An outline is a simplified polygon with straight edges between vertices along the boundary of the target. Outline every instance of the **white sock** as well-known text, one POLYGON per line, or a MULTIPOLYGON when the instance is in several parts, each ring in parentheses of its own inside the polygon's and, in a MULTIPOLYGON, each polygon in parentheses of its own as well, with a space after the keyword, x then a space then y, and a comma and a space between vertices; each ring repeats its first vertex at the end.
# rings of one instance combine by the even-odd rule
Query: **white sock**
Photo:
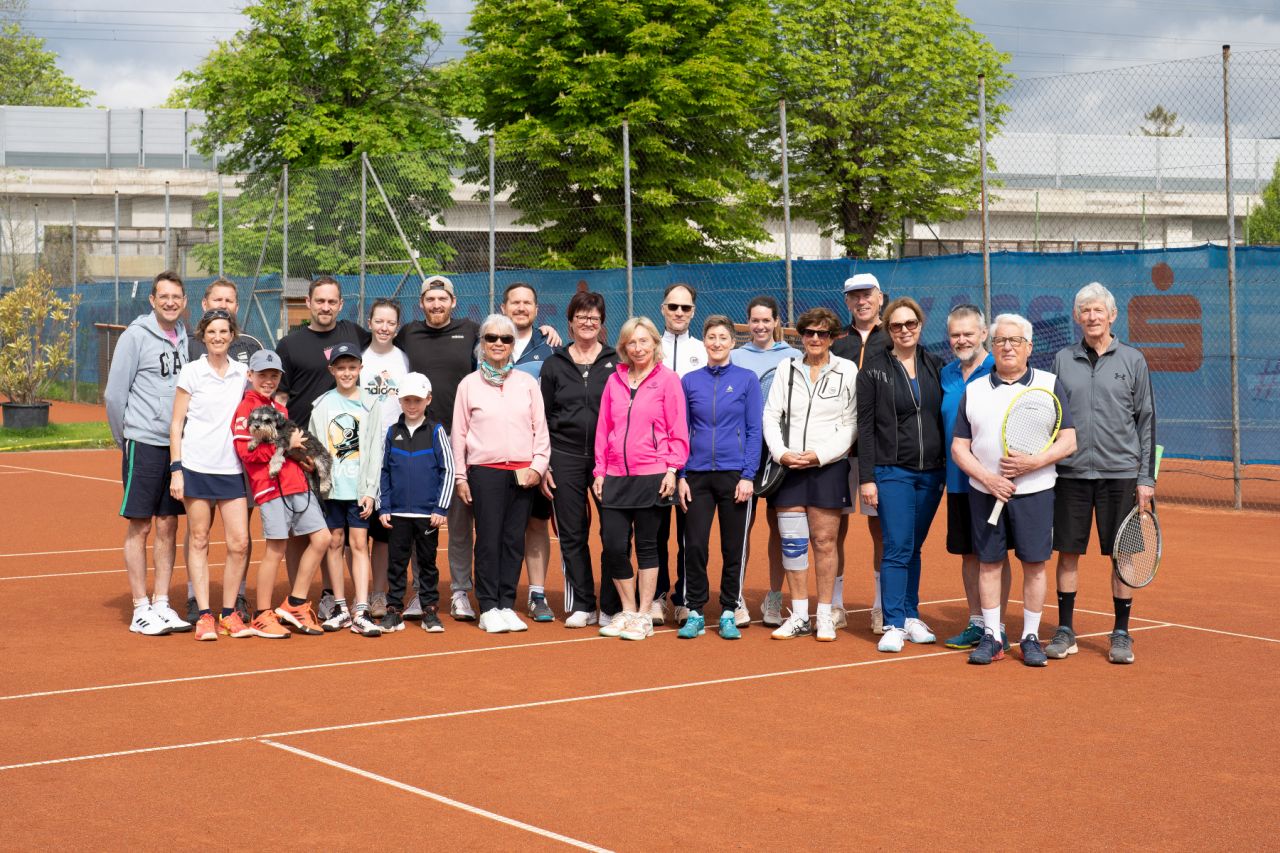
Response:
POLYGON ((1024 620, 1023 637, 1032 636, 1038 637, 1038 631, 1041 620, 1042 612, 1035 612, 1024 609, 1024 620))
POLYGON ((817 603, 817 617, 820 619, 824 617, 831 618, 833 604, 829 604, 817 603))
POLYGON ((155 594, 153 597, 153 605, 159 607, 168 607, 170 603, 169 596, 166 594, 155 594))
POLYGON ((146 596, 139 598, 134 598, 133 603, 135 610, 140 608, 144 608, 149 606, 149 602, 146 596))
POLYGON ((1000 608, 982 608, 982 616, 985 632, 994 636, 996 640, 1002 640, 1001 633, 1003 629, 1000 622, 1000 608))
POLYGON ((535 594, 545 594, 544 587, 540 585, 530 585, 528 588, 528 594, 530 598, 535 594))
POLYGON ((808 620, 809 615, 809 602, 807 598, 801 599, 793 599, 791 601, 791 614, 799 618, 808 620))
MULTIPOLYGON (((835 579, 832 600, 832 606, 843 609, 843 577, 838 575, 835 579)), ((820 613, 822 605, 819 605, 820 613)))
POLYGON ((873 609, 882 610, 882 599, 880 579, 881 577, 880 572, 877 570, 873 572, 874 586, 874 600, 873 609))
POLYGON ((187 597, 189 599, 194 597, 194 590, 192 582, 188 581, 186 585, 187 597))

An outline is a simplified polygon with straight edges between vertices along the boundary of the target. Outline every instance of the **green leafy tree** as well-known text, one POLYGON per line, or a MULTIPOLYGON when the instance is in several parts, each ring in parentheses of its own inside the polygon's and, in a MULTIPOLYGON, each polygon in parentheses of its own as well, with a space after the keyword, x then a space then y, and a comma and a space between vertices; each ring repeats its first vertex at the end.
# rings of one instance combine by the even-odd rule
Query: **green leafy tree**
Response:
MULTIPOLYGON (((522 223, 540 227, 536 238, 517 248, 508 259, 536 266, 590 268, 622 265, 624 257, 624 211, 621 124, 630 121, 633 207, 633 249, 636 263, 694 262, 755 257, 751 245, 767 236, 760 225, 770 195, 754 140, 772 114, 765 98, 770 19, 769 5, 752 0, 478 0, 473 10, 468 54, 455 73, 461 108, 479 127, 496 131, 499 189, 508 191, 522 223)), ((487 170, 476 156, 468 177, 487 184, 487 170)))
MULTIPOLYGON (((360 155, 381 158, 375 166, 415 250, 443 265, 452 251, 431 235, 431 223, 450 204, 450 165, 458 144, 455 122, 445 114, 439 75, 431 59, 442 35, 438 24, 426 17, 427 0, 258 0, 242 10, 250 25, 213 50, 196 70, 185 73, 167 103, 205 110, 199 145, 207 156, 217 152, 221 171, 247 174, 224 230, 229 273, 254 272, 285 164, 290 168, 290 273, 353 272, 358 262, 360 155)), ((408 256, 395 234, 371 215, 368 238, 373 260, 408 256)), ((279 270, 281 213, 277 211, 264 270, 279 270)), ((196 249, 201 263, 210 268, 216 259, 216 245, 196 249)), ((368 193, 370 209, 380 204, 371 180, 368 193)), ((210 205, 209 224, 217 213, 210 205)))
POLYGON ((1246 221, 1245 229, 1247 242, 1251 244, 1262 244, 1273 245, 1280 244, 1280 160, 1274 165, 1272 179, 1262 190, 1260 204, 1252 209, 1246 221))
POLYGON ((959 219, 976 206, 981 185, 978 149, 978 75, 986 74, 988 135, 996 133, 1006 108, 997 101, 1011 80, 1001 67, 1008 57, 998 52, 956 10, 953 0, 777 0, 778 34, 777 56, 778 90, 787 103, 793 208, 842 242, 847 256, 862 256, 895 234, 904 219, 932 222, 959 219))
POLYGON ((57 54, 45 48, 45 41, 26 32, 18 22, 11 21, 0 26, 0 103, 8 105, 29 106, 84 107, 95 93, 76 84, 57 64, 57 54))

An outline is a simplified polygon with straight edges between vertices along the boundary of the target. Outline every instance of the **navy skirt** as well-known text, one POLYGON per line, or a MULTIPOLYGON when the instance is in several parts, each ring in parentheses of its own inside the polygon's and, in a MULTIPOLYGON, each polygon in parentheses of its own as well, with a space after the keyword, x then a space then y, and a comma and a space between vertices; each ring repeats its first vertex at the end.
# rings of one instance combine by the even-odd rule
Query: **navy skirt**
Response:
POLYGON ((219 501, 233 500, 247 497, 246 481, 243 474, 213 474, 194 471, 183 467, 183 492, 185 498, 219 501))
POLYGON ((788 470, 781 485, 770 499, 770 505, 776 507, 798 506, 835 509, 842 509, 851 506, 848 478, 849 468, 848 458, 842 457, 834 462, 818 468, 788 470))

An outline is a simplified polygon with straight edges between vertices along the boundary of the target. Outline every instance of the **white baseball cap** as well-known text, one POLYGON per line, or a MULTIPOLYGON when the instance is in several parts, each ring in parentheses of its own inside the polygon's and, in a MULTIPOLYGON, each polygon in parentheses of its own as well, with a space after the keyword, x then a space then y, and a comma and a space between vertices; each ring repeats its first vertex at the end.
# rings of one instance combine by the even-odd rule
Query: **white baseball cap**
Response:
POLYGON ((869 273, 858 273, 845 280, 843 288, 844 293, 861 290, 875 289, 879 290, 880 286, 877 278, 873 275, 869 273))
POLYGON ((402 377, 397 385, 397 396, 401 398, 413 396, 425 399, 431 395, 432 387, 430 381, 423 373, 411 372, 402 377))

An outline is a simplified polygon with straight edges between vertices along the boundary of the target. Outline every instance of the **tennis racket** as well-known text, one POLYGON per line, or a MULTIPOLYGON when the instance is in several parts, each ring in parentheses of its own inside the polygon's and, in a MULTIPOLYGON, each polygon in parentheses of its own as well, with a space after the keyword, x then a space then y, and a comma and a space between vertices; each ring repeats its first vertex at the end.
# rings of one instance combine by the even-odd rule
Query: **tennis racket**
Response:
MULTIPOLYGON (((1162 534, 1153 499, 1150 510, 1143 510, 1136 504, 1118 528, 1112 551, 1113 570, 1118 580, 1126 586, 1136 589, 1149 585, 1155 578, 1162 556, 1162 534)), ((1159 465, 1163 452, 1163 446, 1157 446, 1154 477, 1158 476, 1159 465)))
MULTIPOLYGON (((1014 397, 1007 408, 1002 426, 1001 435, 1002 448, 1006 457, 1014 451, 1029 455, 1041 453, 1052 445, 1059 431, 1062 417, 1061 401, 1050 391, 1042 388, 1027 388, 1014 397)), ((998 499, 988 519, 990 525, 996 525, 1006 503, 998 499)))

